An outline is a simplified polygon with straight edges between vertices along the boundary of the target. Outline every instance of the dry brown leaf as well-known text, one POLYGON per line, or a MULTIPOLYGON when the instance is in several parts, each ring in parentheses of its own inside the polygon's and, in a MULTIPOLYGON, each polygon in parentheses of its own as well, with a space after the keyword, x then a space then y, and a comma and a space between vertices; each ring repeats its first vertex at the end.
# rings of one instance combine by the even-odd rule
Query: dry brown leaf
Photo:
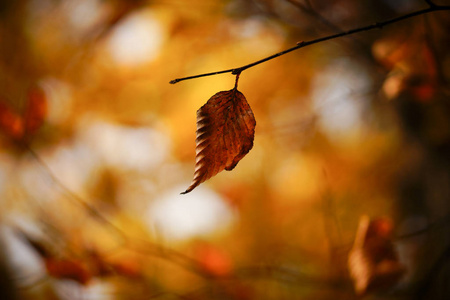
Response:
POLYGON ((349 271, 354 283, 355 291, 361 295, 371 292, 384 290, 394 286, 399 280, 405 272, 405 268, 399 261, 392 242, 392 224, 390 220, 385 218, 376 219, 371 221, 368 216, 363 216, 360 220, 357 233, 353 247, 349 254, 349 258, 348 263, 349 271))
POLYGON ((250 151, 253 146, 254 135, 256 123, 253 113, 243 94, 235 88, 231 90, 218 92, 209 99, 208 102, 197 111, 196 163, 193 181, 187 190, 181 194, 190 192, 201 183, 215 175, 224 169, 229 171, 233 169, 244 156, 250 151))

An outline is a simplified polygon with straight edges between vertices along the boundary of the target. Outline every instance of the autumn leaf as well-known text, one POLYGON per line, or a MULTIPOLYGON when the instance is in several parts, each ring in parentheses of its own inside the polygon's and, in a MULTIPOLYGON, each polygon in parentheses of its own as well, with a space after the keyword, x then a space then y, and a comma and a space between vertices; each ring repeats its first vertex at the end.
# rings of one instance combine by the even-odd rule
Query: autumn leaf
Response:
POLYGON ((203 243, 196 246, 195 252, 195 256, 203 270, 209 275, 218 277, 227 275, 231 273, 233 268, 233 264, 231 259, 229 255, 221 249, 209 244, 203 243))
POLYGON ((0 130, 7 136, 15 140, 19 140, 23 137, 24 131, 24 125, 22 117, 12 110, 9 106, 2 102, 0 102, 0 130))
POLYGON ((256 122, 252 111, 243 94, 235 88, 231 90, 218 92, 209 99, 208 102, 197 111, 196 163, 193 181, 186 191, 181 194, 185 194, 191 191, 201 183, 212 177, 224 169, 228 171, 232 170, 238 163, 252 148, 253 144, 256 122))
POLYGON ((354 283, 355 291, 361 295, 371 292, 384 290, 390 288, 396 284, 405 272, 404 266, 400 263, 392 242, 392 224, 390 220, 385 218, 376 219, 371 221, 368 216, 363 216, 360 220, 357 233, 353 247, 349 254, 349 258, 348 263, 349 271, 354 283))
POLYGON ((22 115, 16 112, 3 101, 0 100, 0 131, 10 138, 17 141, 22 141, 26 135, 33 135, 42 125, 47 115, 47 102, 44 91, 38 87, 32 87, 27 94, 27 100, 25 109, 22 115))
POLYGON ((32 134, 36 132, 40 128, 44 121, 47 114, 47 103, 45 94, 43 90, 38 87, 34 87, 29 90, 28 95, 28 99, 24 113, 25 130, 27 134, 32 134))
POLYGON ((93 278, 88 266, 81 260, 65 259, 48 258, 44 260, 48 275, 54 278, 61 279, 69 279, 77 282, 83 285, 85 285, 93 278))

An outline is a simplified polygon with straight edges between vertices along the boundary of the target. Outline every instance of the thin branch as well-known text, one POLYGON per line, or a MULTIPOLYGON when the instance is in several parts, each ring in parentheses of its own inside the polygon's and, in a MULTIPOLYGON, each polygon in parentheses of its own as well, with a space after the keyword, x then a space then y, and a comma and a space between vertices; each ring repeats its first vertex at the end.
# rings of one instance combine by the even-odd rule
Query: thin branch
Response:
POLYGON ((307 46, 326 41, 358 33, 375 29, 381 29, 385 26, 402 21, 407 19, 437 11, 443 11, 450 10, 450 6, 443 6, 434 4, 432 1, 427 1, 430 7, 420 10, 381 22, 379 22, 366 26, 342 32, 335 34, 312 40, 299 42, 296 46, 289 48, 285 50, 262 59, 246 65, 236 68, 219 71, 174 79, 169 83, 174 84, 185 80, 203 77, 227 73, 235 75, 239 74, 245 70, 278 57, 307 46))

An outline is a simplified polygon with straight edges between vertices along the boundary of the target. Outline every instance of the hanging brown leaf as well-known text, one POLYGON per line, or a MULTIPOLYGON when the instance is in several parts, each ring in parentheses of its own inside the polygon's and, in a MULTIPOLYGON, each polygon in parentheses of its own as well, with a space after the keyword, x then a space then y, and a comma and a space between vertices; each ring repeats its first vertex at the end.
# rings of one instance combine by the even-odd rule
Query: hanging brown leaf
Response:
POLYGON ((192 182, 188 189, 181 194, 185 194, 191 191, 200 184, 223 170, 232 170, 245 155, 250 151, 253 146, 254 135, 256 122, 252 111, 243 94, 235 88, 231 90, 218 92, 209 99, 208 102, 197 111, 196 163, 194 177, 192 182))
POLYGON ((384 290, 393 287, 399 280, 405 272, 405 268, 399 261, 392 240, 392 224, 390 220, 385 218, 376 219, 371 221, 368 216, 363 216, 360 220, 357 233, 353 247, 349 254, 348 266, 350 274, 354 282, 356 292, 361 295, 371 292, 384 290))

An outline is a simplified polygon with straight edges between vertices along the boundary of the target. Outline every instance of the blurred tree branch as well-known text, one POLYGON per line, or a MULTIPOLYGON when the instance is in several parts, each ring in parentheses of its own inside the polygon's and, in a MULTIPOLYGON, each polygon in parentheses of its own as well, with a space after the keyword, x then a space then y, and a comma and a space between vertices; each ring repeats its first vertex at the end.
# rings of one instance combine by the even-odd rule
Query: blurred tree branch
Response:
POLYGON ((73 201, 87 211, 90 215, 110 229, 120 237, 126 248, 144 255, 152 255, 180 266, 187 270, 204 278, 211 278, 210 274, 204 271, 200 263, 193 259, 179 252, 169 248, 167 248, 152 242, 135 236, 131 237, 124 231, 109 220, 104 216, 93 206, 65 186, 57 177, 50 168, 40 157, 34 150, 27 145, 23 145, 26 149, 42 168, 50 179, 73 201))
MULTIPOLYGON (((229 281, 235 282, 250 279, 259 280, 259 279, 275 281, 286 284, 292 284, 298 286, 312 286, 316 288, 323 288, 330 290, 344 292, 349 291, 349 281, 345 279, 333 278, 335 277, 324 278, 316 277, 281 266, 275 265, 265 265, 249 266, 238 268, 230 273, 225 275, 215 275, 210 273, 202 267, 201 262, 177 251, 138 237, 130 236, 120 228, 106 218, 94 207, 86 201, 66 187, 57 177, 48 166, 33 149, 26 145, 24 145, 31 155, 39 164, 52 181, 62 189, 64 193, 83 208, 93 217, 112 230, 123 240, 125 248, 145 256, 152 256, 166 261, 176 265, 204 279, 213 284, 214 282, 229 281)), ((189 295, 177 295, 170 292, 161 292, 149 297, 154 299, 170 294, 176 295, 179 299, 191 299, 189 295)))
MULTIPOLYGON (((344 32, 344 29, 339 26, 335 24, 327 18, 325 17, 318 11, 314 8, 309 0, 304 1, 303 3, 297 0, 285 0, 300 10, 305 14, 310 16, 324 26, 329 32, 334 33, 344 32)), ((358 50, 353 52, 362 54, 370 59, 371 59, 371 50, 370 46, 357 38, 352 36, 349 40, 354 47, 354 48, 358 50)))
POLYGON ((384 21, 375 23, 370 25, 349 30, 308 41, 298 42, 296 46, 287 49, 257 61, 240 67, 213 72, 178 78, 170 81, 170 84, 174 84, 186 80, 228 73, 235 75, 239 74, 245 70, 278 57, 307 46, 334 39, 358 33, 375 29, 381 29, 386 26, 411 18, 422 15, 438 11, 446 11, 450 10, 450 6, 437 5, 430 1, 426 1, 429 5, 429 7, 424 9, 419 10, 384 21))
POLYGON ((436 5, 437 4, 433 3, 433 1, 429 0, 423 0, 431 7, 436 7, 436 5))
POLYGON ((431 223, 427 226, 422 229, 417 230, 412 232, 399 235, 394 239, 397 240, 401 240, 410 238, 415 237, 419 235, 421 235, 425 233, 429 233, 430 231, 435 229, 442 228, 449 225, 450 223, 450 215, 447 215, 431 223))

